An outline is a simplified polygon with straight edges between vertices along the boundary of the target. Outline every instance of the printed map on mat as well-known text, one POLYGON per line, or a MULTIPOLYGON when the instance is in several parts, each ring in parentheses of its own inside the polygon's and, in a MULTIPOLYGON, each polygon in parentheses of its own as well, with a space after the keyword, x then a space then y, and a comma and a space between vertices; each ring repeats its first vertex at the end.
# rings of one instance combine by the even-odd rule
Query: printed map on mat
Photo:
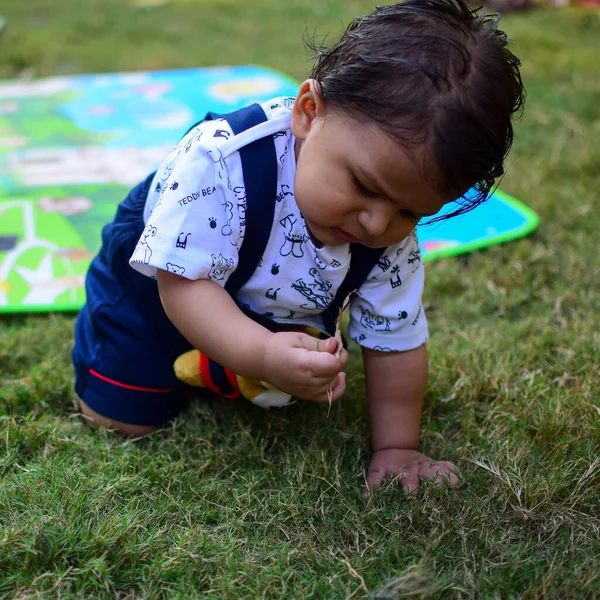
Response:
MULTIPOLYGON (((263 67, 241 66, 166 71, 58 77, 29 81, 0 81, 0 312, 76 310, 84 303, 83 279, 89 262, 99 246, 101 227, 113 217, 116 206, 129 190, 157 166, 190 125, 201 119, 208 111, 229 112, 255 101, 260 102, 279 95, 295 95, 298 84, 286 76, 263 67)), ((422 228, 419 234, 425 259, 461 253, 526 234, 537 226, 536 215, 520 203, 499 192, 471 213, 444 223, 422 228)))

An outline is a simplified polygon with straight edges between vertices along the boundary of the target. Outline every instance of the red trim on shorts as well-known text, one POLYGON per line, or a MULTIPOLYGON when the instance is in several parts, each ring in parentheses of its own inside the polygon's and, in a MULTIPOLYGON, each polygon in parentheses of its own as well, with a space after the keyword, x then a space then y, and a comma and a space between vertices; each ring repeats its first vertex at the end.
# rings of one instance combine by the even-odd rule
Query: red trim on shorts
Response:
POLYGON ((134 386, 122 383, 109 378, 102 375, 90 368, 89 371, 90 374, 106 382, 119 387, 131 390, 144 392, 155 393, 163 393, 172 392, 176 391, 176 388, 159 389, 134 386))

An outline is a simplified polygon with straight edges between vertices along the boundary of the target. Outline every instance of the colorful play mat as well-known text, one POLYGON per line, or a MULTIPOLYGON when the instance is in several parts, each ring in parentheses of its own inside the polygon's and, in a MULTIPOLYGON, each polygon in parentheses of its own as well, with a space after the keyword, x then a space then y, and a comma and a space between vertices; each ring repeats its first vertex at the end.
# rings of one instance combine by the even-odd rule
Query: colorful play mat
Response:
MULTIPOLYGON (((129 189, 155 168, 190 125, 202 118, 209 111, 226 112, 280 95, 295 95, 299 84, 288 77, 263 67, 239 66, 231 67, 45 78, 31 81, 16 80, 0 82, 0 313, 77 310, 84 302, 83 280, 89 262, 99 246, 101 227, 112 218, 116 206, 129 189)), ((419 236, 425 259, 459 254, 526 235, 538 225, 537 216, 521 203, 497 191, 488 201, 470 213, 451 220, 420 228, 419 236)))

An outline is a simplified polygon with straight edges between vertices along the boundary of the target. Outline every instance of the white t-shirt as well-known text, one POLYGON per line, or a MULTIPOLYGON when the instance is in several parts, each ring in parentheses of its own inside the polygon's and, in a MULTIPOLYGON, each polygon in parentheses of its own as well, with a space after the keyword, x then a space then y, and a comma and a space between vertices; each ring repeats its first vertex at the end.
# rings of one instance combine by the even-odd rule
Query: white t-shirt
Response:
MULTIPOLYGON (((191 130, 177 145, 158 170, 150 189, 144 211, 145 229, 130 260, 131 267, 148 276, 155 277, 159 268, 193 280, 205 278, 224 286, 236 267, 245 232, 246 197, 239 148, 268 135, 273 135, 277 156, 277 193, 273 223, 267 247, 258 267, 238 294, 238 302, 279 323, 308 325, 324 330, 321 313, 330 304, 350 267, 350 248, 348 244, 316 248, 294 199, 295 156, 293 135, 290 128, 293 98, 276 98, 261 105, 269 120, 237 135, 233 134, 227 122, 221 119, 203 122, 191 130)), ((400 351, 413 349, 425 343, 428 337, 428 327, 421 301, 424 283, 424 273, 416 231, 403 241, 387 249, 351 301, 349 335, 362 346, 383 351, 400 351)))

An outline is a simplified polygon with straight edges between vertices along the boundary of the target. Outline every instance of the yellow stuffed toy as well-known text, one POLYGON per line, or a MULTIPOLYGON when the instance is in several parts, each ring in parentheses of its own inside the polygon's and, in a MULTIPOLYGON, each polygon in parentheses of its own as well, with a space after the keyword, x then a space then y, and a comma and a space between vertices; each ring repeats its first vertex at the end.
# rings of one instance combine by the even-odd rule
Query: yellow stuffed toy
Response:
MULTIPOLYGON (((221 366, 211 361, 208 357, 197 350, 190 350, 177 358, 174 364, 174 370, 177 378, 188 385, 206 388, 225 398, 235 398, 242 397, 263 408, 282 407, 293 403, 292 396, 275 388, 267 382, 244 378, 221 366), (227 387, 233 390, 228 393, 223 391, 217 383, 213 382, 211 374, 211 366, 217 369, 222 378, 226 378, 228 382, 227 387)), ((294 329, 323 340, 329 336, 310 326, 302 326, 294 329)), ((336 336, 339 340, 341 347, 341 335, 336 330, 336 336)), ((344 303, 344 308, 347 304, 347 299, 344 303)))
POLYGON ((231 398, 243 397, 262 408, 282 407, 291 403, 292 399, 290 395, 276 389, 266 382, 246 379, 224 368, 224 373, 234 392, 225 395, 211 379, 209 359, 197 350, 191 350, 178 357, 173 365, 177 378, 191 386, 207 388, 221 396, 231 398))
MULTIPOLYGON (((190 386, 206 388, 225 398, 235 398, 242 397, 263 408, 269 408, 282 407, 293 403, 292 396, 275 388, 267 382, 244 378, 215 363, 199 351, 194 349, 179 356, 174 363, 174 370, 177 378, 190 386), (228 381, 227 387, 233 391, 226 392, 212 379, 211 368, 215 369, 221 377, 228 381)), ((294 327, 294 331, 300 331, 315 338, 326 339, 328 335, 311 326, 294 327)), ((340 351, 342 346, 342 340, 340 326, 341 315, 349 303, 350 294, 344 302, 338 318, 335 336, 338 341, 340 351)))

